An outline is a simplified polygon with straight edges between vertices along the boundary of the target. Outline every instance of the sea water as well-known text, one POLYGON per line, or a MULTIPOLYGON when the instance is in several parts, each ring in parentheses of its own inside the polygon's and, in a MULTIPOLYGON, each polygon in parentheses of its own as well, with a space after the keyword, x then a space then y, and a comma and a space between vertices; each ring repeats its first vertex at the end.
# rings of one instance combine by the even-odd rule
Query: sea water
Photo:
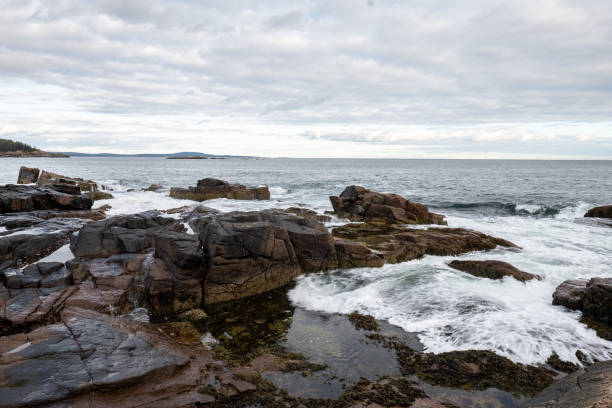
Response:
POLYGON ((419 260, 375 268, 362 268, 301 276, 289 295, 293 304, 307 310, 330 313, 361 312, 389 322, 409 332, 416 332, 426 351, 437 352, 468 349, 489 349, 520 363, 543 363, 554 350, 563 360, 578 362, 574 352, 580 350, 592 359, 605 360, 612 358, 612 343, 601 338, 579 321, 580 313, 550 304, 555 287, 567 278, 612 277, 612 227, 582 218, 587 209, 597 205, 612 204, 612 161, 404 160, 336 159, 269 159, 169 160, 162 158, 119 157, 76 157, 67 159, 0 159, 0 184, 15 183, 20 165, 36 167, 68 176, 88 178, 109 186, 115 198, 95 203, 112 205, 109 215, 133 213, 153 209, 168 209, 197 203, 168 197, 169 186, 194 186, 199 178, 214 177, 250 186, 269 185, 271 201, 210 200, 204 204, 225 212, 302 206, 322 212, 332 209, 328 196, 340 194, 344 187, 355 183, 380 192, 393 192, 426 205, 433 211, 446 215, 450 227, 470 228, 509 240, 520 246, 521 250, 499 249, 486 253, 472 253, 457 257, 427 256, 419 260), (541 275, 544 280, 522 283, 508 277, 501 280, 478 278, 448 267, 447 262, 456 259, 494 259, 508 262, 525 271, 541 275), (165 186, 160 192, 140 191, 153 182, 165 186))

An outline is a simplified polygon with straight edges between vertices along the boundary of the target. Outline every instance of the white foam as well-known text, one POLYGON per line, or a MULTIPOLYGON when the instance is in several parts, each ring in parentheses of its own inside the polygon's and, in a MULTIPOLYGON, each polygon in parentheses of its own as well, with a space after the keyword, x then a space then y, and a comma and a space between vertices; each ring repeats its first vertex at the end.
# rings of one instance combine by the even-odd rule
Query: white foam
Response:
POLYGON ((5 232, 7 231, 6 227, 0 227, 0 233, 5 232))
POLYGON ((107 204, 113 207, 107 211, 107 216, 127 214, 132 214, 152 210, 166 210, 186 206, 194 206, 200 203, 190 200, 176 199, 164 194, 153 192, 135 191, 133 192, 113 192, 114 198, 112 199, 96 201, 96 207, 107 204))
POLYGON ((527 212, 531 214, 534 214, 538 212, 543 210, 544 208, 543 206, 535 204, 517 204, 515 208, 517 212, 519 211, 523 211, 527 212))
POLYGON ((495 259, 507 261, 523 270, 543 276, 543 280, 522 283, 508 277, 498 281, 480 278, 449 268, 446 263, 455 258, 429 256, 420 260, 374 269, 366 268, 323 274, 312 274, 300 278, 289 296, 295 304, 309 309, 332 313, 349 313, 356 310, 397 325, 408 331, 420 332, 419 336, 428 351, 435 352, 469 349, 489 349, 518 362, 532 364, 544 362, 554 350, 564 360, 578 362, 574 352, 579 349, 593 358, 604 360, 612 358, 612 342, 603 340, 579 321, 579 314, 551 304, 552 294, 559 283, 566 279, 598 276, 612 277, 612 257, 608 254, 612 244, 612 236, 607 229, 554 218, 494 217, 479 219, 448 217, 450 227, 470 228, 510 240, 523 247, 522 251, 499 249, 486 253, 474 253, 463 255, 460 259, 495 259))
POLYGON ((288 190, 282 187, 278 186, 271 186, 273 187, 269 187, 270 195, 271 193, 271 198, 277 198, 277 196, 279 196, 287 194, 288 190))

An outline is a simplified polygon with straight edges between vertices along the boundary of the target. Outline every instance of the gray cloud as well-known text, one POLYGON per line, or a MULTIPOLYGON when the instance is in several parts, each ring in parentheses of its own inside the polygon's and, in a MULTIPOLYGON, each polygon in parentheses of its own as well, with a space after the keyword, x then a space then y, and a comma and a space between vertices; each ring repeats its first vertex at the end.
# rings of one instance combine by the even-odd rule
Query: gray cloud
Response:
POLYGON ((178 147, 187 150, 202 137, 218 137, 234 141, 241 153, 318 155, 329 152, 327 143, 342 144, 350 154, 388 156, 392 145, 411 145, 427 154, 424 146, 453 145, 495 152, 510 140, 505 152, 593 156, 612 157, 612 52, 612 8, 606 0, 573 1, 565 0, 519 1, 500 3, 482 0, 409 2, 340 0, 335 2, 217 1, 107 0, 46 2, 21 0, 0 0, 0 87, 0 110, 5 118, 0 133, 50 148, 54 146, 100 150, 106 141, 111 149, 135 150, 140 145, 165 147, 160 130, 171 131, 178 147), (124 134, 125 146, 114 144, 117 133, 124 134), (533 140, 551 141, 545 148, 533 140), (359 147, 365 143, 373 146, 369 151, 359 147), (573 150, 567 146, 577 143, 583 147, 573 150), (266 153, 261 140, 270 142, 266 153))

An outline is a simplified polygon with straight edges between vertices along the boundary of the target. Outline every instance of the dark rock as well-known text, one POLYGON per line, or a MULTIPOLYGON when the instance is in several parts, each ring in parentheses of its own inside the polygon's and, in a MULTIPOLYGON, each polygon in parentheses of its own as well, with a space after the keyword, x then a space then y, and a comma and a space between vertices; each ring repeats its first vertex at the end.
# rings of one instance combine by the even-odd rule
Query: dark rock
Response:
POLYGON ((202 201, 219 198, 223 198, 243 200, 270 200, 270 194, 267 186, 247 189, 244 185, 236 184, 230 184, 225 181, 211 178, 207 178, 198 181, 196 187, 180 188, 172 187, 170 193, 170 197, 181 199, 187 199, 197 201, 202 201))
POLYGON ((332 234, 339 238, 362 242, 379 255, 388 263, 396 263, 420 258, 425 255, 450 256, 475 251, 491 250, 499 246, 511 248, 519 248, 508 241, 471 230, 454 228, 407 229, 392 225, 352 224, 348 224, 333 229, 332 234))
POLYGON ((355 328, 370 331, 379 331, 379 326, 375 319, 371 316, 362 314, 354 312, 347 316, 350 322, 351 321, 355 327, 355 328))
POLYGON ((605 206, 601 206, 593 208, 587 211, 587 213, 583 216, 586 217, 609 218, 612 218, 612 205, 609 205, 605 206))
POLYGON ((296 207, 292 207, 282 210, 287 213, 296 215, 311 220, 309 221, 319 222, 324 223, 322 222, 327 222, 331 221, 331 217, 327 215, 323 215, 319 214, 312 210, 304 208, 296 207))
POLYGON ((43 170, 38 178, 37 183, 40 186, 49 186, 55 184, 73 185, 78 187, 80 191, 89 192, 93 192, 106 189, 106 187, 99 185, 95 182, 90 180, 86 180, 82 178, 69 177, 49 172, 43 170))
POLYGON ((480 261, 455 260, 449 263, 450 267, 470 274, 475 276, 493 279, 501 279, 506 276, 511 276, 520 281, 523 282, 533 279, 542 280, 541 276, 522 271, 516 268, 510 264, 505 262, 492 260, 480 261))
POLYGON ((338 260, 338 268, 345 268, 368 267, 379 267, 383 265, 385 261, 384 258, 374 253, 363 243, 335 238, 334 243, 338 260))
POLYGON ((51 183, 44 185, 47 187, 52 189, 52 190, 60 192, 66 194, 75 195, 79 195, 81 194, 81 190, 79 186, 75 184, 54 182, 55 183, 51 183))
POLYGON ((553 298, 552 305, 561 305, 573 310, 582 310, 584 298, 585 297, 587 281, 585 280, 566 280, 558 286, 553 294, 553 298))
POLYGON ((537 408, 605 408, 612 407, 612 361, 606 361, 597 363, 579 370, 559 380, 544 390, 534 398, 523 404, 524 407, 537 408))
POLYGON ((346 218, 355 221, 378 222, 406 224, 439 224, 446 225, 443 216, 429 212, 429 210, 424 205, 410 201, 396 194, 384 194, 371 191, 359 186, 349 186, 343 191, 339 197, 331 196, 330 199, 335 212, 339 217, 346 218))
POLYGON ((62 266, 61 268, 51 273, 47 276, 41 281, 41 287, 46 288, 51 288, 69 286, 72 282, 72 275, 70 271, 66 267, 62 266))
POLYGON ((40 170, 36 168, 30 168, 23 166, 21 166, 19 172, 17 184, 29 184, 37 182, 40 170))
POLYGON ((6 213, 53 209, 54 210, 86 210, 90 209, 93 203, 91 199, 82 195, 74 195, 62 193, 45 187, 36 187, 21 185, 8 185, 4 186, 0 186, 0 213, 6 213))
POLYGON ((557 353, 553 352, 546 362, 554 369, 562 372, 569 373, 576 371, 581 367, 573 363, 561 360, 557 354, 557 353))
POLYGON ((6 276, 6 285, 8 289, 38 288, 40 284, 40 275, 32 273, 25 273, 25 271, 14 269, 9 269, 4 271, 4 275, 6 276))
POLYGON ((152 235, 154 231, 163 227, 169 227, 177 222, 172 219, 163 217, 156 211, 148 212, 130 215, 113 217, 108 219, 89 223, 82 228, 71 248, 76 257, 97 258, 107 257, 113 254, 126 253, 140 253, 152 247, 152 235))
POLYGON ((151 184, 150 186, 142 190, 145 191, 150 191, 155 192, 159 190, 163 189, 163 186, 162 186, 158 184, 151 184))
POLYGON ((36 227, 41 229, 35 233, 27 232, 26 233, 16 232, 12 234, 4 236, 0 236, 0 262, 5 261, 11 261, 11 264, 18 267, 33 262, 50 254, 69 242, 72 229, 65 224, 61 224, 46 222, 36 227), (53 230, 52 227, 61 228, 53 230))
POLYGON ((302 272, 313 271, 323 271, 337 268, 338 262, 333 239, 323 225, 277 211, 268 210, 258 212, 230 213, 213 216, 206 215, 190 221, 192 227, 199 235, 206 260, 206 280, 204 286, 204 298, 206 303, 212 303, 244 297, 267 291, 287 284, 302 272))
POLYGON ((114 198, 115 197, 111 194, 106 192, 100 191, 91 191, 84 194, 94 201, 110 199, 114 198))
POLYGON ((582 310, 585 317, 604 323, 608 325, 612 325, 612 278, 592 278, 586 285, 585 295, 582 310))

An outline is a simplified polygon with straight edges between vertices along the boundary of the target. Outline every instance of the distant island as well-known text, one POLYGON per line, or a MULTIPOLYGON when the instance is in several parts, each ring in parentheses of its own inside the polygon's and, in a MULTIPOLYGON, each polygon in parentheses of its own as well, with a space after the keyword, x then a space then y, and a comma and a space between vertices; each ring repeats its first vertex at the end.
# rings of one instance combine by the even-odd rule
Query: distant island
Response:
POLYGON ((71 156, 64 153, 58 153, 46 152, 24 143, 14 141, 7 139, 0 139, 0 157, 49 157, 66 158, 71 156))
POLYGON ((169 156, 165 158, 170 159, 224 159, 227 157, 217 157, 197 156, 184 156, 176 155, 174 156, 169 156))

